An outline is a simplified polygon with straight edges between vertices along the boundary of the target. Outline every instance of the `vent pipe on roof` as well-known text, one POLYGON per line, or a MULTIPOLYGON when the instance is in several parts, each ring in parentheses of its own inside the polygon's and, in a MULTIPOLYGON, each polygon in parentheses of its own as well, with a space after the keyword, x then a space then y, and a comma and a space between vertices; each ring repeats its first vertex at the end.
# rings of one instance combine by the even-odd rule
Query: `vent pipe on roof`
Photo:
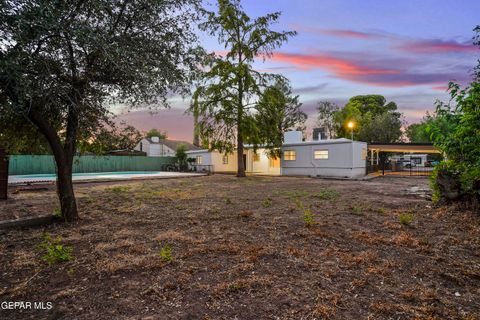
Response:
POLYGON ((286 144, 293 143, 297 143, 302 142, 303 138, 303 133, 300 131, 289 131, 284 133, 284 143, 286 144))

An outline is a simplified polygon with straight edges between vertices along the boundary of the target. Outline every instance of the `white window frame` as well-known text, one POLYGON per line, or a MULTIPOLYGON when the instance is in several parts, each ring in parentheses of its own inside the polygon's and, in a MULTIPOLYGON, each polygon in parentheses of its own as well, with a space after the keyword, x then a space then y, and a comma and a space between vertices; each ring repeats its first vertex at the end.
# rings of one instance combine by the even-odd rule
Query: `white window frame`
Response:
POLYGON ((296 159, 296 150, 285 150, 283 155, 284 161, 295 161, 296 159))
POLYGON ((318 150, 314 150, 314 154, 313 156, 315 160, 328 160, 329 158, 329 150, 327 149, 316 149, 318 150))
POLYGON ((201 155, 197 155, 196 158, 196 162, 194 162, 198 165, 201 165, 203 161, 203 156, 201 155))

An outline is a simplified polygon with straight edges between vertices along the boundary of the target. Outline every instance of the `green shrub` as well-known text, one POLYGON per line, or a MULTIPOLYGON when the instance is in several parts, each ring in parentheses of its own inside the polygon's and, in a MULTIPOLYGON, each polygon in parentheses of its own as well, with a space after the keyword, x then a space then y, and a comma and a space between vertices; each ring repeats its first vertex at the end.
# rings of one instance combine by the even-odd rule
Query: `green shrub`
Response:
POLYGON ((310 205, 306 206, 302 203, 300 199, 296 199, 296 204, 298 209, 299 208, 300 209, 303 215, 303 218, 304 224, 306 227, 310 227, 314 225, 315 224, 313 212, 312 214, 311 206, 310 205))
POLYGON ((237 292, 241 290, 242 290, 242 286, 240 284, 234 283, 230 283, 228 287, 228 291, 233 292, 237 292))
POLYGON ((57 206, 54 210, 53 215, 56 218, 61 218, 62 216, 61 209, 58 207, 57 206))
POLYGON ((113 187, 106 189, 114 193, 119 194, 127 192, 130 188, 129 186, 113 186, 113 187))
POLYGON ((50 264, 60 262, 64 262, 68 261, 73 260, 73 247, 69 246, 66 246, 61 243, 61 237, 53 238, 48 233, 44 233, 44 238, 42 242, 39 247, 46 252, 41 258, 50 264))
POLYGON ((312 197, 317 198, 323 200, 332 200, 337 199, 340 195, 341 194, 337 191, 332 189, 326 189, 319 192, 312 194, 312 197))
POLYGON ((406 213, 401 213, 399 216, 399 222, 404 225, 409 225, 413 222, 414 218, 413 214, 408 212, 406 213))
POLYGON ((351 207, 352 213, 352 214, 357 215, 361 215, 363 214, 363 210, 361 206, 355 205, 351 207))
POLYGON ((265 208, 271 207, 272 205, 272 200, 269 198, 267 198, 263 200, 262 205, 265 208))
MULTIPOLYGON (((450 82, 449 87, 451 99, 454 103, 446 103, 438 102, 435 114, 434 120, 429 123, 427 130, 435 145, 449 160, 441 163, 435 167, 431 180, 433 192, 432 200, 449 202, 456 201, 461 201, 476 210, 480 210, 480 136, 479 132, 480 114, 479 110, 480 102, 480 83, 477 78, 463 89, 457 84, 450 82)), ((476 31, 480 33, 480 28, 476 31)))
POLYGON ((173 249, 171 245, 167 244, 160 248, 159 255, 164 262, 170 262, 172 259, 172 253, 173 249))

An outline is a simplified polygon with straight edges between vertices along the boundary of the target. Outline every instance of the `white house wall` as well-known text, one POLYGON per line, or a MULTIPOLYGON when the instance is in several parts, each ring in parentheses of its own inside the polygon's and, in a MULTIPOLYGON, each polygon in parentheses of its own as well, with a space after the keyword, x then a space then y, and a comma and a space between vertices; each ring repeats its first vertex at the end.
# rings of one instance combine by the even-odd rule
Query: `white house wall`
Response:
POLYGON ((362 142, 353 142, 353 160, 352 157, 352 143, 348 141, 337 143, 305 143, 293 145, 286 145, 282 147, 282 153, 286 151, 291 150, 296 151, 296 160, 285 160, 282 154, 281 165, 281 175, 327 176, 325 177, 360 177, 365 175, 366 167, 366 161, 362 159, 362 148, 366 153, 367 144, 362 142), (314 150, 328 150, 328 159, 314 159, 314 150))
POLYGON ((144 139, 142 139, 136 146, 134 149, 134 150, 146 152, 146 155, 149 156, 150 156, 150 142, 148 140, 144 139), (141 146, 143 147, 140 147, 141 146))
POLYGON ((168 156, 175 156, 176 152, 176 151, 163 144, 154 143, 150 143, 148 139, 142 139, 136 146, 134 149, 135 150, 146 152, 147 156, 153 157, 168 156), (142 146, 142 148, 140 148, 140 143, 142 146))
POLYGON ((276 168, 270 166, 270 160, 267 154, 265 149, 258 149, 257 154, 259 157, 258 161, 254 161, 254 152, 250 149, 247 154, 247 171, 254 173, 261 174, 276 175, 280 175, 280 167, 276 168))
POLYGON ((214 171, 217 172, 236 172, 237 170, 237 154, 236 152, 227 155, 228 159, 228 163, 224 165, 223 160, 224 154, 216 151, 215 151, 211 153, 212 158, 212 162, 214 166, 214 171))

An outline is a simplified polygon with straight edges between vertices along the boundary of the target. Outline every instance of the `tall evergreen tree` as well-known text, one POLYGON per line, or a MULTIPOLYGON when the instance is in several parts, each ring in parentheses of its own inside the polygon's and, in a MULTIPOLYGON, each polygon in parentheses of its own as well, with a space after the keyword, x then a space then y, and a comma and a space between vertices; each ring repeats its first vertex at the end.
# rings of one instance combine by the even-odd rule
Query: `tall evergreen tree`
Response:
POLYGON ((265 59, 271 56, 274 49, 278 48, 292 36, 297 33, 293 31, 283 31, 279 32, 271 30, 271 25, 281 17, 279 12, 271 13, 252 20, 243 10, 238 0, 218 0, 218 13, 210 12, 208 22, 200 26, 202 29, 217 37, 220 43, 224 45, 226 51, 225 55, 211 55, 208 60, 203 83, 197 88, 199 121, 198 126, 204 140, 210 148, 225 152, 232 152, 236 147, 238 155, 238 164, 237 177, 245 177, 243 156, 244 142, 249 140, 256 144, 259 130, 258 125, 255 120, 255 111, 263 88, 273 83, 282 76, 263 73, 254 70, 252 64, 259 55, 265 59))

